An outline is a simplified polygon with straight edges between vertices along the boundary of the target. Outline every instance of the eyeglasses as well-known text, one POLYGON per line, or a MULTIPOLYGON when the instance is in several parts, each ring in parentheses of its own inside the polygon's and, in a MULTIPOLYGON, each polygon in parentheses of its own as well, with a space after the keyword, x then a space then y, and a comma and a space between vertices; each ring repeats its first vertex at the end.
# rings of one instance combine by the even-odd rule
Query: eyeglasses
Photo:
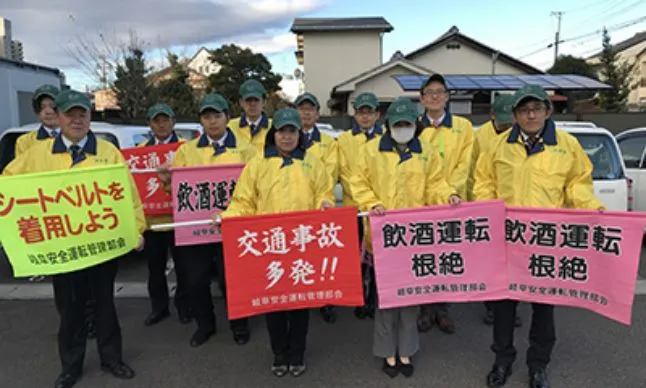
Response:
POLYGON ((530 114, 530 113, 537 114, 541 114, 547 111, 547 107, 543 105, 539 105, 537 106, 528 106, 522 107, 516 110, 517 113, 521 115, 526 116, 530 114))

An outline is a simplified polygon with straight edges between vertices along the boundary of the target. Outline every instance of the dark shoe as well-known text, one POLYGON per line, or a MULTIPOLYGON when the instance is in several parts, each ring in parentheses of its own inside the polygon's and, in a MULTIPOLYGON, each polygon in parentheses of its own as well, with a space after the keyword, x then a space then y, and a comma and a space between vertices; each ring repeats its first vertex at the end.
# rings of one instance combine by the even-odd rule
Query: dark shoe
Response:
POLYGON ((512 372, 511 367, 499 366, 494 366, 490 372, 487 377, 487 386, 490 388, 495 388, 504 386, 507 382, 507 378, 511 375, 512 372))
POLYGON ((77 383, 80 378, 80 376, 75 375, 68 373, 61 373, 58 377, 55 383, 55 388, 71 388, 77 383))
POLYGON ((336 312, 333 306, 325 306, 320 309, 321 316, 322 314, 323 320, 327 323, 332 324, 336 322, 337 316, 336 312))
POLYGON ((360 307, 355 307, 354 312, 355 317, 360 320, 364 320, 367 316, 364 306, 358 306, 360 307))
POLYGON ((190 310, 182 309, 178 309, 178 319, 181 324, 187 324, 191 322, 192 322, 192 317, 189 311, 190 310))
POLYGON ((101 364, 101 370, 112 375, 117 378, 126 380, 135 378, 135 372, 129 366, 122 362, 116 362, 109 364, 101 364))
POLYGON ((454 322, 448 315, 445 315, 441 316, 437 316, 436 319, 436 323, 439 329, 443 332, 447 334, 454 334, 455 330, 455 327, 454 322))
POLYGON ((550 385, 546 371, 544 369, 540 369, 530 373, 530 377, 529 386, 531 388, 550 388, 550 385))
POLYGON ((303 364, 297 365, 290 365, 289 367, 289 371, 292 376, 297 377, 301 376, 302 375, 306 372, 307 368, 306 364, 304 362, 303 364))
POLYGON ((521 316, 516 315, 515 320, 515 327, 517 327, 517 328, 522 326, 522 321, 520 317, 521 316))
POLYGON ((490 326, 493 325, 494 321, 494 315, 492 310, 487 310, 484 319, 483 317, 483 321, 486 325, 490 326))
POLYGON ((389 365, 386 359, 384 359, 382 369, 383 372, 391 378, 393 378, 397 376, 399 372, 399 370, 396 363, 394 366, 389 365))
POLYGON ((213 334, 215 334, 215 330, 204 330, 198 329, 193 335, 190 342, 190 346, 195 348, 199 347, 208 341, 213 334))
POLYGON ((155 311, 149 314, 144 323, 145 326, 152 326, 160 322, 166 318, 170 316, 169 310, 165 308, 165 310, 155 312, 155 311))
POLYGON ((398 366, 399 372, 400 372, 407 378, 409 378, 413 376, 414 371, 414 367, 412 363, 405 364, 400 362, 399 362, 398 366))
POLYGON ((233 332, 233 338, 236 344, 240 345, 244 345, 248 343, 250 338, 250 334, 249 330, 240 330, 242 331, 233 332))
POLYGON ((289 367, 285 357, 278 355, 279 356, 275 356, 274 361, 271 368, 272 373, 277 377, 282 377, 286 375, 289 371, 289 367))
POLYGON ((434 320, 434 316, 432 312, 428 308, 422 307, 421 311, 417 320, 417 327, 419 332, 424 333, 430 331, 433 325, 434 320))

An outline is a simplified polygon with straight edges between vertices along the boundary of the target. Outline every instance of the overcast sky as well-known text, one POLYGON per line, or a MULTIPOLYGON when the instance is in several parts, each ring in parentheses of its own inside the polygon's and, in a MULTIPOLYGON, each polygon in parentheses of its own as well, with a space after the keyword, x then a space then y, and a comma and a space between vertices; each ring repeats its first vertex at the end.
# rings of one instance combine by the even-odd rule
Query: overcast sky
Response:
POLYGON ((436 0, 120 0, 0 0, 0 15, 12 20, 13 38, 23 42, 26 61, 60 68, 65 71, 68 81, 73 87, 82 88, 88 83, 80 71, 74 69, 76 63, 66 55, 66 49, 77 44, 79 38, 98 41, 101 33, 111 42, 126 42, 130 30, 135 30, 139 38, 149 44, 149 61, 156 67, 162 66, 162 49, 172 48, 174 52, 190 57, 203 45, 212 50, 224 43, 234 43, 268 55, 275 71, 292 74, 297 65, 293 54, 297 39, 288 29, 296 17, 340 17, 383 16, 395 27, 394 31, 384 35, 384 61, 398 50, 408 53, 433 41, 454 25, 463 33, 489 46, 502 51, 540 69, 548 69, 553 62, 553 49, 546 46, 553 40, 558 22, 552 11, 562 11, 561 44, 559 53, 587 57, 601 50, 601 28, 609 27, 614 44, 646 29, 646 0, 543 0, 536 2, 523 2, 515 0, 462 0, 455 2, 436 0))
POLYGON ((324 4, 323 0, 101 0, 0 0, 0 15, 12 21, 13 38, 23 42, 26 60, 45 65, 65 68, 75 65, 65 54, 66 48, 76 44, 78 37, 93 38, 98 41, 101 33, 110 41, 127 41, 130 30, 135 29, 138 37, 150 44, 152 49, 199 45, 219 41, 236 41, 268 53, 282 51, 295 45, 295 37, 284 28, 291 23, 296 16, 314 11, 324 4), (271 33, 275 29, 281 29, 280 34, 271 33))

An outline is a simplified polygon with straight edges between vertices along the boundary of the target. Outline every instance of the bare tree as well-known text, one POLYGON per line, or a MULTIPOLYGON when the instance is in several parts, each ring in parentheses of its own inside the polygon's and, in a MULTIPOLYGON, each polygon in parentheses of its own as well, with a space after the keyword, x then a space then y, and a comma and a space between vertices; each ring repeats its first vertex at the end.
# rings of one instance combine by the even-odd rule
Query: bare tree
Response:
POLYGON ((102 88, 107 88, 114 82, 115 72, 118 66, 123 60, 128 53, 132 52, 133 49, 145 51, 149 48, 149 44, 138 37, 136 30, 129 30, 127 39, 116 37, 116 34, 110 34, 103 32, 97 32, 97 36, 85 35, 77 35, 72 43, 64 48, 67 55, 75 61, 79 68, 89 80, 102 88))

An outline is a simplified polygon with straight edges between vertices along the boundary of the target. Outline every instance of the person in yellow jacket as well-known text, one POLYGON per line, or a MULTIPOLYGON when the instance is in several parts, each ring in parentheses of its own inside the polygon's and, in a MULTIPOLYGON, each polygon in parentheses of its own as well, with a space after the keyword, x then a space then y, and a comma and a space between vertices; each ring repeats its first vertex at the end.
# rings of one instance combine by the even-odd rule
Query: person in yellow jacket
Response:
MULTIPOLYGON (((86 343, 85 324, 85 313, 87 298, 94 297, 96 305, 96 338, 102 369, 120 379, 132 379, 136 374, 122 359, 122 337, 114 301, 114 284, 119 261, 115 259, 83 270, 52 276, 55 302, 60 318, 58 338, 59 355, 62 363, 62 372, 56 380, 55 388, 72 388, 82 375, 86 343)), ((62 132, 54 138, 40 141, 8 165, 2 175, 13 175, 91 167, 100 165, 125 164, 125 160, 119 150, 109 142, 97 138, 90 129, 91 105, 89 100, 83 93, 67 89, 56 96, 55 107, 62 132)), ((131 176, 130 182, 138 232, 142 235, 146 227, 143 209, 134 180, 131 176)), ((144 241, 141 235, 138 250, 143 249, 144 241)))
MULTIPOLYGON (((380 115, 377 109, 379 104, 376 95, 370 92, 358 94, 353 104, 355 112, 353 127, 339 135, 337 141, 339 148, 339 179, 343 189, 343 206, 359 206, 352 198, 350 187, 350 181, 358 160, 358 150, 367 142, 382 135, 382 128, 378 121, 380 115)), ((359 319, 365 319, 365 317, 374 317, 376 298, 376 288, 374 276, 374 270, 369 263, 365 262, 362 265, 362 274, 364 290, 365 305, 356 307, 353 314, 359 319)), ((363 241, 364 220, 360 218, 358 222, 359 232, 359 242, 363 241)))
MULTIPOLYGON (((220 164, 233 164, 246 163, 257 154, 255 147, 239 137, 227 126, 229 119, 229 107, 227 102, 220 94, 212 93, 202 98, 199 108, 199 117, 204 133, 199 137, 182 145, 177 151, 171 167, 185 167, 220 164)), ((210 287, 211 281, 212 265, 216 265, 219 287, 226 297, 226 283, 224 271, 222 242, 198 245, 178 247, 187 275, 189 299, 191 313, 197 324, 197 328, 190 341, 191 347, 199 347, 209 340, 216 331, 216 320, 210 287)), ((229 321, 234 341, 240 345, 246 344, 251 337, 247 318, 229 321)), ((170 182, 170 175, 167 170, 161 169, 160 178, 165 182, 170 182)))
MULTIPOLYGON (((297 111, 291 108, 283 108, 274 114, 274 125, 268 133, 264 153, 258 156, 247 164, 240 177, 228 209, 223 213, 221 217, 248 216, 320 209, 324 210, 334 206, 333 182, 317 156, 310 153, 306 147, 301 120, 297 111)), ((305 354, 307 334, 309 325, 309 309, 302 309, 267 313, 266 319, 274 361, 271 368, 274 375, 281 377, 289 372, 294 376, 299 376, 306 372, 305 354)))
MULTIPOLYGON (((503 133, 513 125, 512 111, 513 99, 513 95, 509 94, 501 94, 496 97, 492 105, 491 119, 482 125, 475 133, 475 140, 472 153, 471 164, 467 190, 468 194, 468 200, 473 202, 473 188, 475 168, 476 161, 481 153, 490 148, 491 144, 503 133)), ((492 306, 492 302, 484 302, 486 311, 483 321, 486 325, 492 325, 494 319, 492 306)), ((515 326, 519 327, 523 325, 519 315, 516 315, 515 326)))
POLYGON ((242 139, 255 146, 258 152, 262 152, 264 148, 264 144, 267 133, 272 124, 271 120, 264 112, 266 90, 260 82, 254 79, 248 79, 242 83, 239 90, 240 98, 239 103, 244 111, 239 118, 231 119, 229 123, 229 128, 233 131, 237 138, 242 139))
MULTIPOLYGON (((434 74, 428 78, 420 90, 421 101, 425 107, 425 114, 421 117, 419 125, 422 129, 420 140, 431 143, 442 159, 444 176, 448 183, 457 191, 462 198, 468 198, 467 191, 467 183, 471 161, 474 137, 472 124, 468 119, 451 114, 447 107, 449 99, 449 92, 444 77, 439 74, 434 74)), ((422 333, 432 329, 433 322, 437 324, 439 329, 445 333, 452 334, 455 330, 455 324, 449 313, 449 303, 435 303, 428 305, 421 306, 418 322, 418 328, 422 333)))
MULTIPOLYGON (((304 134, 306 147, 309 153, 319 157, 325 166, 328 173, 335 184, 338 180, 339 163, 338 154, 338 144, 335 139, 328 135, 320 132, 316 125, 317 120, 320 118, 319 110, 320 106, 318 99, 312 93, 304 93, 296 98, 295 103, 302 122, 302 130, 304 134)), ((337 316, 336 312, 333 306, 324 306, 319 310, 325 322, 332 324, 336 322, 337 316)))
MULTIPOLYGON (((166 274, 166 267, 169 250, 174 263, 174 269, 176 276, 176 287, 174 301, 180 323, 186 324, 191 322, 190 307, 188 301, 187 276, 184 261, 180 259, 180 254, 175 244, 174 230, 154 231, 150 229, 145 232, 144 236, 147 242, 143 252, 148 264, 148 278, 147 287, 152 309, 151 313, 147 316, 144 322, 145 326, 153 326, 169 316, 169 293, 166 274)), ((150 107, 147 112, 147 116, 152 134, 150 139, 139 144, 138 147, 143 147, 184 142, 184 140, 179 138, 174 130, 175 120, 175 114, 171 107, 163 103, 159 103, 150 107)), ((172 223, 172 215, 164 216, 146 217, 149 228, 154 225, 172 223)))
MULTIPOLYGON (((502 199, 507 206, 546 208, 604 209, 603 204, 593 195, 592 164, 575 137, 556 128, 551 118, 552 106, 547 93, 538 85, 526 85, 515 93, 513 108, 514 126, 497 139, 491 147, 481 154, 477 162, 474 189, 474 197, 476 201, 502 199)), ((530 376, 530 388, 546 388, 550 386, 546 371, 555 342, 554 306, 532 302, 532 315, 529 347, 526 360, 530 376)), ((518 301, 510 300, 494 301, 494 343, 491 348, 495 355, 494 365, 487 377, 488 387, 502 387, 511 373, 511 368, 516 356, 514 345, 514 320, 518 301)))
POLYGON ((54 108, 54 101, 60 90, 56 86, 45 84, 36 89, 32 98, 32 107, 41 124, 38 130, 31 131, 19 137, 16 142, 15 147, 15 158, 26 152, 28 149, 39 141, 48 139, 54 137, 59 133, 58 116, 54 108))
MULTIPOLYGON (((420 207, 449 203, 455 206, 461 202, 456 190, 447 183, 443 176, 441 160, 431 145, 419 140, 416 126, 417 108, 410 99, 400 97, 391 104, 386 113, 386 131, 380 138, 367 142, 360 150, 357 172, 351 179, 352 198, 359 204, 361 211, 371 211, 371 217, 382 215, 389 210, 420 207)), ((389 377, 394 377, 400 372, 410 378, 414 371, 411 357, 419 350, 419 338, 416 322, 418 309, 416 305, 398 308, 386 309, 377 309, 375 317, 373 351, 374 355, 384 359, 382 369, 389 377)))

